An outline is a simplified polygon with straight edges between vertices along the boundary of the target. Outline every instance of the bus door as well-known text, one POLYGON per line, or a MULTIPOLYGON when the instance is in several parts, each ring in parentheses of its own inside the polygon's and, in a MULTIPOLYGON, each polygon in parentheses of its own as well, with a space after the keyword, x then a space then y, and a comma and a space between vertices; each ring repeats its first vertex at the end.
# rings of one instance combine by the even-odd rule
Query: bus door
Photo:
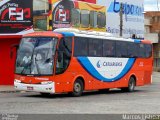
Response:
POLYGON ((58 92, 67 91, 69 88, 69 84, 67 83, 70 83, 73 78, 71 77, 74 77, 70 74, 72 74, 71 72, 73 71, 68 70, 70 64, 72 53, 72 37, 63 37, 65 38, 61 38, 61 41, 60 39, 59 44, 57 52, 56 65, 55 78, 55 82, 60 83, 59 86, 60 84, 59 88, 57 84, 58 91, 56 92, 60 91, 58 92))

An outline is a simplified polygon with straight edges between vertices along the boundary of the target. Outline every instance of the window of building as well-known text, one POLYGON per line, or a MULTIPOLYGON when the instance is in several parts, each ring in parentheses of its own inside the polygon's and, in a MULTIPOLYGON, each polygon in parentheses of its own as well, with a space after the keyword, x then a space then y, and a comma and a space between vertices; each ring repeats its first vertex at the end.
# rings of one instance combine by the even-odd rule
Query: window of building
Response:
POLYGON ((33 0, 33 7, 34 15, 40 15, 41 14, 48 13, 49 9, 49 4, 48 0, 33 0))
POLYGON ((92 28, 96 28, 97 26, 97 12, 95 11, 90 11, 90 25, 92 28))
POLYGON ((155 17, 156 16, 152 17, 152 23, 155 23, 155 17))
POLYGON ((44 14, 48 14, 49 10, 49 4, 48 0, 33 0, 33 24, 34 30, 38 31, 47 30, 47 16, 44 14))
POLYGON ((154 65, 153 63, 154 67, 157 67, 157 59, 154 59, 154 65))
POLYGON ((158 20, 158 16, 155 16, 155 21, 157 24, 158 20))
POLYGON ((84 28, 88 28, 89 26, 89 10, 81 10, 81 26, 84 28))
POLYGON ((98 18, 97 22, 98 28, 104 28, 106 25, 106 17, 105 13, 101 12, 98 12, 97 20, 98 18))
POLYGON ((80 25, 80 10, 78 9, 72 9, 71 12, 71 20, 72 26, 77 27, 81 26, 80 25))
POLYGON ((160 16, 158 16, 158 23, 160 23, 160 16))
POLYGON ((160 67, 160 58, 158 58, 157 61, 157 67, 160 67))
POLYGON ((157 55, 158 53, 158 57, 160 57, 160 51, 158 51, 157 55))

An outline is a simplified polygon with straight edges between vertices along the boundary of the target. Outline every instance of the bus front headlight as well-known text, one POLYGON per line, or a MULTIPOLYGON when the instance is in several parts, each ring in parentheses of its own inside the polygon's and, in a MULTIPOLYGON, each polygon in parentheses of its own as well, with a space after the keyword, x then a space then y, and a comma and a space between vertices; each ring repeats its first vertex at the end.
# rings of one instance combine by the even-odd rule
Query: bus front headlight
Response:
POLYGON ((15 78, 14 82, 19 83, 21 83, 21 81, 16 79, 15 78))

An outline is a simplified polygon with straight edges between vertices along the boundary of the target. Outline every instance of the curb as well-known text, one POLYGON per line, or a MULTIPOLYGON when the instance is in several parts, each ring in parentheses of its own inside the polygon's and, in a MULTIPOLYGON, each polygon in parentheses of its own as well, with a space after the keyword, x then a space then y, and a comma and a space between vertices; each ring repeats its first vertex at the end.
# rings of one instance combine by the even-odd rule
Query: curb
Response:
POLYGON ((17 93, 22 91, 11 90, 7 90, 5 91, 0 91, 0 93, 17 93))

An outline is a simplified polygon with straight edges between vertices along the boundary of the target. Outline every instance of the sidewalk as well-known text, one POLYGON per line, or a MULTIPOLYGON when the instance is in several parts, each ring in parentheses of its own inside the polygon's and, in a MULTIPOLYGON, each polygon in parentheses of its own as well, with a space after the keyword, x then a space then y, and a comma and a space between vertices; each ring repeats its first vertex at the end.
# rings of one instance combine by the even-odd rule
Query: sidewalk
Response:
POLYGON ((153 76, 160 77, 160 72, 153 72, 153 76))
POLYGON ((0 85, 0 93, 5 92, 16 92, 16 90, 15 90, 13 85, 0 85))

